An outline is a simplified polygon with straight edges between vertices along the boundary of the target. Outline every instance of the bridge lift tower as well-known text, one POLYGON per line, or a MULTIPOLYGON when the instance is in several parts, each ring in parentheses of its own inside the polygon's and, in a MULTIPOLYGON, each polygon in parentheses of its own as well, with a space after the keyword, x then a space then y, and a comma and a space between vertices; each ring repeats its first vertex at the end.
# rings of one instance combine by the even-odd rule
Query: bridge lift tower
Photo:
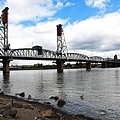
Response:
POLYGON ((57 54, 59 55, 63 54, 61 55, 66 55, 67 51, 68 52, 66 43, 64 35, 64 30, 63 32, 62 25, 60 24, 58 25, 57 26, 57 54))
POLYGON ((9 8, 7 6, 2 12, 2 14, 0 18, 0 55, 3 56, 2 62, 3 64, 3 73, 9 73, 9 65, 10 59, 7 57, 5 56, 7 56, 10 45, 9 43, 8 45, 8 12, 9 8))
MULTIPOLYGON (((65 41, 64 32, 62 28, 62 25, 60 24, 58 25, 57 26, 57 54, 58 56, 63 57, 63 56, 66 57, 68 50, 67 51, 67 46, 65 41)), ((62 73, 63 71, 63 65, 65 61, 61 60, 57 60, 56 62, 57 66, 57 71, 58 73, 62 73)))

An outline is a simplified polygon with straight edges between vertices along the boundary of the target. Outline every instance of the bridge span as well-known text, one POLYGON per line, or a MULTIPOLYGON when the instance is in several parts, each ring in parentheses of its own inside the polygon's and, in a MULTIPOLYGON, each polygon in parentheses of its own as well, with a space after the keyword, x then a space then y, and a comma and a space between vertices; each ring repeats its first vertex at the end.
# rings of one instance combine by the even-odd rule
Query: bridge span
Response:
POLYGON ((77 53, 73 53, 59 54, 56 52, 44 49, 38 50, 39 49, 27 48, 22 48, 18 49, 12 49, 8 50, 7 54, 6 55, 2 54, 2 53, 1 51, 0 58, 1 60, 2 58, 3 65, 4 67, 3 72, 9 72, 9 62, 13 60, 47 60, 56 61, 57 67, 57 71, 59 72, 63 72, 63 64, 66 62, 86 62, 86 69, 91 69, 91 63, 101 63, 104 68, 105 66, 105 64, 109 63, 116 64, 114 65, 119 64, 120 64, 120 62, 115 59, 116 58, 112 59, 108 59, 97 56, 89 57, 83 54, 77 53))
POLYGON ((90 57, 86 55, 78 53, 69 53, 67 49, 67 46, 65 41, 64 32, 62 28, 62 25, 60 24, 56 26, 57 28, 57 50, 55 51, 48 50, 44 49, 40 46, 35 46, 31 48, 24 48, 12 49, 11 50, 10 45, 8 42, 8 12, 9 8, 7 6, 2 12, 2 14, 0 18, 0 58, 3 64, 3 73, 8 73, 10 72, 9 67, 10 60, 11 61, 15 59, 18 60, 50 60, 55 61, 55 62, 57 65, 57 71, 59 72, 63 72, 63 64, 66 62, 75 62, 73 61, 80 62, 86 62, 86 69, 91 69, 91 63, 102 63, 102 65, 104 68, 106 63, 111 63, 117 65, 115 64, 120 64, 120 61, 117 60, 117 56, 115 54, 114 59, 108 59, 97 56, 90 57))

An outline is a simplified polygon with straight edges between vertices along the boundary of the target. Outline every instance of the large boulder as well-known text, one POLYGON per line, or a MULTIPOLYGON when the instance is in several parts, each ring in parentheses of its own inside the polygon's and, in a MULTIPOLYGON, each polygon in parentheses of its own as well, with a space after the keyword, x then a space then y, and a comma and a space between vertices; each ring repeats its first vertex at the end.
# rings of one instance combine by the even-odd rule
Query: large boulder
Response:
POLYGON ((17 110, 9 110, 9 116, 12 116, 10 117, 15 118, 16 114, 17 114, 17 110))
POLYGON ((18 96, 25 97, 25 92, 23 92, 18 94, 20 95, 18 96))
POLYGON ((17 114, 17 110, 13 110, 9 109, 8 110, 4 110, 2 114, 4 116, 2 117, 10 118, 8 117, 15 118, 16 114, 17 114))
POLYGON ((48 110, 41 111, 40 114, 44 117, 49 117, 53 115, 54 114, 52 110, 50 109, 46 109, 48 110))
POLYGON ((57 104, 59 107, 63 107, 66 103, 65 100, 61 99, 59 100, 58 100, 57 104))

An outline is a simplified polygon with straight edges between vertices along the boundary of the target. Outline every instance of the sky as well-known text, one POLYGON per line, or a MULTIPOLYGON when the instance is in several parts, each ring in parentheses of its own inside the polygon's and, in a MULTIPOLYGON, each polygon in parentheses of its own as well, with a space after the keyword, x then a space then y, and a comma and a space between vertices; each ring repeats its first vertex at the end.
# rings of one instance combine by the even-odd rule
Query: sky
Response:
MULTIPOLYGON (((68 53, 78 53, 86 55, 90 57, 93 56, 100 56, 105 58, 109 57, 113 58, 116 53, 120 60, 120 4, 120 0, 0 0, 0 8, 1 14, 4 7, 9 7, 9 13, 8 40, 10 44, 12 49, 19 48, 29 48, 36 45, 40 45, 45 49, 55 51, 57 50, 57 38, 56 25, 61 24, 63 25, 64 34, 68 50, 68 53)), ((13 61, 12 64, 29 64, 36 63, 36 61, 13 61)))

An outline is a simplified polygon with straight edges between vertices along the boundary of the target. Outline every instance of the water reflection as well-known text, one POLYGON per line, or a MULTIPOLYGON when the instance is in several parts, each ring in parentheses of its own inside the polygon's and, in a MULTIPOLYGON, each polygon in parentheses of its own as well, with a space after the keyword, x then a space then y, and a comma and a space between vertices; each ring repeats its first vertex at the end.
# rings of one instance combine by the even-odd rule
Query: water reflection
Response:
MULTIPOLYGON (((118 86, 119 88, 120 84, 119 77, 120 79, 119 74, 119 72, 116 68, 115 72, 115 76, 114 74, 115 80, 116 88, 116 90, 118 86)), ((119 91, 116 92, 120 93, 119 91)))
POLYGON ((10 74, 8 73, 4 73, 3 76, 3 82, 1 87, 3 88, 1 88, 4 93, 10 94, 11 93, 10 80, 10 74))
POLYGON ((57 79, 56 84, 60 84, 61 87, 61 84, 63 84, 64 77, 64 73, 59 73, 61 74, 57 74, 57 79))
POLYGON ((119 71, 117 70, 115 70, 115 77, 118 81, 119 75, 119 71))
POLYGON ((56 85, 56 90, 59 95, 59 97, 63 98, 67 98, 65 97, 67 96, 65 92, 66 90, 66 83, 64 82, 65 78, 64 73, 61 73, 57 74, 57 77, 55 85, 56 85))
MULTIPOLYGON (((21 71, 12 71, 10 76, 0 76, 0 79, 2 79, 2 81, 0 81, 2 88, 7 94, 11 93, 13 94, 16 92, 24 91, 27 95, 31 94, 33 98, 45 99, 49 99, 52 96, 57 96, 66 100, 68 102, 65 106, 65 110, 68 111, 72 112, 74 114, 81 114, 79 113, 88 114, 86 115, 91 114, 96 116, 100 116, 100 118, 106 120, 105 118, 108 118, 108 120, 112 118, 115 120, 119 120, 118 117, 120 118, 120 114, 119 116, 120 110, 119 108, 120 104, 120 78, 119 73, 120 75, 120 70, 119 68, 111 69, 100 69, 95 68, 97 69, 93 69, 89 72, 84 69, 76 69, 78 70, 72 69, 73 70, 68 69, 64 70, 64 73, 58 74, 57 75, 56 70, 51 70, 21 71), (84 100, 81 100, 80 97, 83 93, 84 97, 84 100), (103 116, 104 112, 105 110, 105 116, 104 114, 103 116)), ((63 108, 60 109, 64 109, 64 106, 63 108)))
POLYGON ((43 76, 43 72, 41 70, 40 76, 39 76, 36 78, 40 80, 38 81, 37 86, 37 90, 41 93, 45 92, 44 91, 44 83, 43 76))

